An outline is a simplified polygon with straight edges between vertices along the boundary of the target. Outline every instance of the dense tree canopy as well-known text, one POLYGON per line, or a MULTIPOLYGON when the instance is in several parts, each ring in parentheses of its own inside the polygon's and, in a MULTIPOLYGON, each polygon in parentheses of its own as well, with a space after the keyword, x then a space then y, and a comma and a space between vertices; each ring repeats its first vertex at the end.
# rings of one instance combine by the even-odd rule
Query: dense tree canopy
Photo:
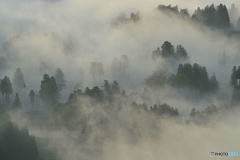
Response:
POLYGON ((229 13, 227 8, 225 5, 221 4, 215 7, 213 3, 212 5, 209 6, 209 5, 202 9, 201 9, 198 7, 194 12, 192 16, 191 17, 187 9, 178 9, 178 6, 174 6, 168 5, 169 6, 164 5, 160 5, 159 4, 158 9, 164 13, 171 14, 173 14, 180 17, 186 17, 195 21, 206 25, 213 28, 224 29, 228 29, 230 26, 231 25, 229 13))
POLYGON ((216 79, 215 75, 213 75, 209 80, 208 74, 206 68, 201 66, 196 63, 192 65, 190 64, 181 64, 179 65, 177 73, 169 78, 169 82, 172 86, 179 87, 188 87, 201 91, 206 92, 210 91, 214 91, 218 89, 218 82, 216 79))
POLYGON ((228 10, 226 6, 222 4, 216 7, 212 4, 213 5, 207 6, 203 9, 198 8, 194 13, 192 17, 192 19, 207 25, 208 26, 216 28, 220 28, 225 29, 230 27, 230 20, 228 10))
POLYGON ((36 142, 34 137, 30 136, 27 129, 20 129, 11 122, 10 121, 8 116, 4 112, 0 111, 0 159, 3 160, 38 160, 38 150, 36 142))
POLYGON ((170 76, 168 76, 165 74, 161 72, 154 72, 154 74, 147 78, 145 82, 149 85, 152 86, 162 86, 166 84, 168 84, 174 87, 179 88, 190 88, 198 91, 205 92, 216 91, 218 88, 218 82, 216 78, 215 74, 209 78, 206 68, 201 66, 200 65, 196 63, 192 65, 187 63, 185 64, 180 64, 178 67, 177 73, 170 76))

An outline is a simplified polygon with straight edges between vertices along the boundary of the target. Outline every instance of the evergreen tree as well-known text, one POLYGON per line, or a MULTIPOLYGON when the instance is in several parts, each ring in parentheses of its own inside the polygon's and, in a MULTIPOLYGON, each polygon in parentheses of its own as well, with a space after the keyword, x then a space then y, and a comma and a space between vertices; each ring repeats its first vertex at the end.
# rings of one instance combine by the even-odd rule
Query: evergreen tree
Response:
POLYGON ((222 4, 216 7, 212 4, 213 5, 207 6, 203 9, 198 8, 194 13, 192 17, 192 19, 207 25, 208 26, 213 28, 226 29, 230 27, 230 20, 228 10, 226 6, 222 4))
POLYGON ((170 42, 166 41, 165 41, 161 47, 162 50, 161 51, 162 56, 165 57, 169 57, 174 56, 174 48, 172 44, 170 42))
POLYGON ((229 28, 230 26, 230 20, 228 11, 226 6, 222 4, 220 4, 217 8, 217 24, 215 24, 223 28, 229 28))
POLYGON ((177 45, 176 50, 176 51, 175 53, 174 47, 170 42, 166 41, 162 44, 161 49, 159 48, 158 48, 152 52, 152 59, 155 60, 160 57, 167 59, 169 58, 171 59, 180 60, 184 60, 188 59, 188 54, 185 48, 181 45, 177 45))
POLYGON ((13 91, 11 82, 9 78, 10 77, 5 76, 1 82, 1 87, 0 85, 2 95, 5 96, 5 100, 6 104, 9 104, 10 100, 10 95, 13 91))
POLYGON ((56 82, 54 77, 48 77, 50 76, 46 74, 43 76, 43 80, 41 81, 41 85, 40 89, 39 94, 42 99, 43 100, 49 104, 51 104, 51 105, 56 103, 58 99, 59 94, 59 90, 58 90, 56 82))

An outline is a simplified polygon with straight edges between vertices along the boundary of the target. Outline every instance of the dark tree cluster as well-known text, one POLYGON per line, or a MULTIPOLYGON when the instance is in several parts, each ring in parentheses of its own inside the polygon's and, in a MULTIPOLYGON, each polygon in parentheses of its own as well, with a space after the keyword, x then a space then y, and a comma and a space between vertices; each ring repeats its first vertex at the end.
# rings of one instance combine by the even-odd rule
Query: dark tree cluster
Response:
POLYGON ((159 58, 159 57, 166 58, 172 58, 178 60, 184 60, 188 59, 188 54, 185 48, 181 45, 177 45, 176 48, 171 44, 171 42, 166 41, 162 44, 161 48, 162 49, 158 48, 152 52, 152 56, 153 60, 155 60, 159 58))
POLYGON ((178 6, 164 5, 159 5, 158 7, 158 11, 159 10, 163 12, 168 14, 172 14, 179 15, 183 17, 189 17, 189 13, 187 9, 180 9, 179 11, 178 6))
MULTIPOLYGON (((20 68, 17 68, 17 69, 13 77, 13 84, 8 76, 6 76, 2 79, 0 79, 0 92, 2 95, 0 102, 3 106, 8 106, 10 103, 15 108, 17 108, 21 106, 20 94, 22 89, 25 89, 26 85, 25 83, 23 74, 20 68), (11 95, 15 90, 15 93, 11 103, 11 95)), ((61 70, 57 70, 56 75, 57 83, 54 77, 51 77, 47 74, 44 75, 41 84, 40 88, 39 93, 41 99, 48 104, 52 105, 57 103, 59 95, 59 93, 63 88, 65 85, 64 75, 61 70)), ((30 90, 29 94, 29 98, 31 105, 35 105, 36 95, 34 91, 35 90, 30 90)))
POLYGON ((231 79, 231 86, 235 88, 236 86, 236 88, 239 87, 240 87, 240 66, 236 67, 238 66, 234 66, 232 70, 231 79))
POLYGON ((208 74, 206 68, 199 65, 199 64, 196 63, 192 65, 190 64, 180 64, 178 68, 178 70, 176 74, 171 76, 168 80, 169 84, 175 87, 181 87, 179 88, 189 87, 196 90, 203 92, 216 91, 218 88, 218 82, 214 73, 210 79, 208 76, 208 74))
MULTIPOLYGON (((86 100, 88 100, 92 103, 101 103, 103 107, 102 109, 107 109, 105 108, 112 109, 115 104, 111 102, 113 102, 115 95, 117 95, 121 96, 123 94, 121 94, 119 85, 115 80, 111 83, 108 82, 108 80, 105 80, 102 87, 96 86, 95 86, 91 88, 87 87, 83 92, 81 89, 76 90, 72 93, 70 95, 66 103, 57 104, 54 108, 54 114, 56 119, 56 123, 60 125, 62 124, 70 129, 75 129, 75 126, 81 124, 80 126, 82 130, 82 136, 86 135, 87 137, 88 128, 87 124, 88 118, 85 114, 81 114, 84 107, 83 105, 85 104, 86 100), (85 99, 85 98, 89 98, 90 99, 85 99), (79 116, 79 112, 80 114, 80 119, 79 116)), ((97 116, 100 117, 99 123, 104 123, 101 121, 105 121, 104 118, 99 115, 97 116)), ((93 105, 93 110, 95 110, 94 106, 96 105, 93 105)))
POLYGON ((83 91, 79 89, 70 94, 69 98, 68 99, 68 103, 77 102, 78 98, 82 96, 87 96, 99 101, 104 101, 108 100, 108 101, 112 100, 113 96, 117 94, 120 94, 120 88, 118 82, 114 81, 113 81, 112 85, 108 80, 104 80, 103 87, 96 86, 92 88, 87 87, 83 93, 83 91))
POLYGON ((132 106, 138 111, 144 111, 142 112, 152 113, 156 115, 161 117, 164 116, 179 116, 179 113, 177 109, 170 106, 171 105, 165 104, 167 103, 157 105, 157 104, 154 105, 149 107, 145 104, 138 104, 135 102, 133 102, 132 106))
POLYGON ((157 105, 153 105, 155 106, 150 107, 150 111, 160 116, 163 115, 176 116, 180 115, 179 114, 177 109, 172 107, 165 103, 166 104, 157 105))
POLYGON ((229 14, 227 7, 225 5, 221 4, 215 7, 213 4, 209 6, 204 7, 206 8, 201 9, 198 7, 195 11, 192 16, 189 13, 187 9, 180 9, 179 11, 178 6, 176 6, 172 7, 171 5, 165 6, 167 5, 160 5, 159 4, 158 9, 164 13, 177 15, 177 16, 181 17, 185 17, 193 20, 194 21, 201 23, 213 28, 224 29, 228 29, 231 25, 229 14))
POLYGON ((202 92, 213 92, 217 90, 219 86, 218 82, 216 78, 215 74, 213 74, 210 79, 209 77, 206 68, 201 66, 200 65, 196 63, 192 65, 187 63, 188 64, 180 64, 178 67, 177 73, 172 75, 169 77, 164 74, 160 72, 156 72, 148 78, 147 78, 145 82, 149 85, 152 86, 162 86, 166 84, 170 85, 177 88, 189 88, 202 92))
POLYGON ((216 7, 212 4, 213 5, 207 6, 203 9, 198 8, 194 13, 192 17, 192 19, 207 25, 208 26, 215 28, 221 28, 226 29, 230 27, 230 20, 228 10, 226 6, 222 4, 221 4, 216 7))
POLYGON ((232 99, 233 103, 239 103, 240 101, 240 66, 236 67, 238 66, 234 66, 232 70, 231 79, 231 85, 233 89, 232 99))
POLYGON ((46 102, 49 104, 56 104, 58 99, 59 93, 59 92, 56 81, 54 77, 50 77, 50 76, 46 74, 43 76, 43 80, 41 82, 41 86, 39 92, 40 97, 46 102))
POLYGON ((1 103, 9 104, 10 102, 10 95, 11 95, 13 91, 12 84, 9 77, 5 76, 4 78, 0 80, 0 90, 2 94, 4 100, 2 101, 5 101, 1 103))
POLYGON ((30 135, 29 134, 27 129, 20 129, 9 120, 9 118, 5 112, 1 111, 0 112, 0 159, 3 160, 38 160, 38 150, 35 138, 30 135))

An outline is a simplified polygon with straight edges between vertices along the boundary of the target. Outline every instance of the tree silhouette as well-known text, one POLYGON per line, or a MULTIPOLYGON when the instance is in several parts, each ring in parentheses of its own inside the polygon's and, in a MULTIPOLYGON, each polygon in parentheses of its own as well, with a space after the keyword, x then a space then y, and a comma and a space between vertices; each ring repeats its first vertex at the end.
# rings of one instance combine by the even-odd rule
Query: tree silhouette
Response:
POLYGON ((9 77, 6 76, 2 79, 1 84, 1 92, 4 97, 5 95, 5 100, 6 104, 9 104, 10 100, 10 95, 13 91, 11 82, 9 78, 9 77))
POLYGON ((152 52, 152 56, 153 60, 157 60, 160 57, 167 59, 169 58, 171 59, 180 60, 184 60, 188 59, 188 54, 185 48, 181 45, 177 45, 176 48, 176 52, 174 48, 174 46, 170 43, 172 42, 165 41, 162 45, 160 50, 159 46, 157 49, 152 52))
POLYGON ((43 100, 49 104, 53 105, 54 104, 57 102, 58 96, 59 94, 56 82, 54 77, 48 77, 50 76, 46 74, 43 76, 43 80, 41 81, 41 85, 40 89, 39 94, 42 99, 43 100))
POLYGON ((165 41, 161 47, 162 51, 161 49, 161 53, 163 57, 167 57, 174 56, 174 47, 170 42, 166 41, 165 41))
POLYGON ((36 141, 34 137, 30 135, 27 129, 20 129, 9 120, 9 116, 4 113, 0 113, 0 120, 1 124, 0 135, 0 159, 3 160, 38 160, 39 156, 36 141))
POLYGON ((205 24, 210 27, 222 29, 226 29, 230 27, 230 20, 228 11, 226 6, 222 4, 221 4, 216 7, 212 4, 213 5, 207 6, 203 9, 198 8, 194 13, 192 17, 193 20, 200 22, 204 24, 205 24))

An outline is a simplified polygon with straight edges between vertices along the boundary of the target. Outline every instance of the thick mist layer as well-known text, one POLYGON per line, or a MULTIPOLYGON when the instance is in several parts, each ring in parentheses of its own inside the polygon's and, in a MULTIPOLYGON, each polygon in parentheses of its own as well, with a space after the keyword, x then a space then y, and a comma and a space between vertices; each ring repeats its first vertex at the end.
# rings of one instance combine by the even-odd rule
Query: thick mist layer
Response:
MULTIPOLYGON (((118 1, 103 0, 99 2, 95 0, 84 1, 78 0, 37 0, 33 1, 1 0, 0 5, 0 22, 1 26, 0 37, 0 90, 2 94, 0 98, 0 113, 7 117, 6 126, 12 124, 16 125, 15 130, 6 130, 13 135, 31 139, 32 145, 38 148, 38 160, 80 160, 123 160, 155 160, 159 159, 170 160, 176 159, 183 160, 189 160, 218 159, 227 157, 210 157, 210 152, 239 152, 239 108, 239 68, 232 68, 239 65, 240 2, 236 0, 229 1, 183 0, 157 1, 153 0, 145 1, 128 0, 118 1), (203 8, 214 3, 216 7, 221 3, 225 4, 229 12, 230 27, 226 29, 212 28, 200 22, 192 20, 191 16, 198 7, 203 8), (202 85, 197 89, 188 84, 182 88, 177 82, 187 77, 181 77, 179 64, 188 64, 204 76, 211 82, 211 75, 216 78, 217 90, 201 90, 202 85), (180 45, 187 53, 186 59, 175 58, 166 58, 162 57, 163 46, 166 42, 174 46, 175 51, 180 45), (159 5, 177 5, 179 10, 187 8, 189 12, 190 18, 182 17, 174 13, 166 13, 157 9, 159 5), (163 75, 164 85, 148 85, 148 80, 156 74, 160 74, 158 81, 163 75), (153 53, 159 53, 160 57, 156 58, 153 53), (26 132, 20 128, 27 128, 26 132)), ((0 141, 5 125, 5 120, 0 127, 0 141)), ((203 87, 210 88, 211 83, 203 87)))

